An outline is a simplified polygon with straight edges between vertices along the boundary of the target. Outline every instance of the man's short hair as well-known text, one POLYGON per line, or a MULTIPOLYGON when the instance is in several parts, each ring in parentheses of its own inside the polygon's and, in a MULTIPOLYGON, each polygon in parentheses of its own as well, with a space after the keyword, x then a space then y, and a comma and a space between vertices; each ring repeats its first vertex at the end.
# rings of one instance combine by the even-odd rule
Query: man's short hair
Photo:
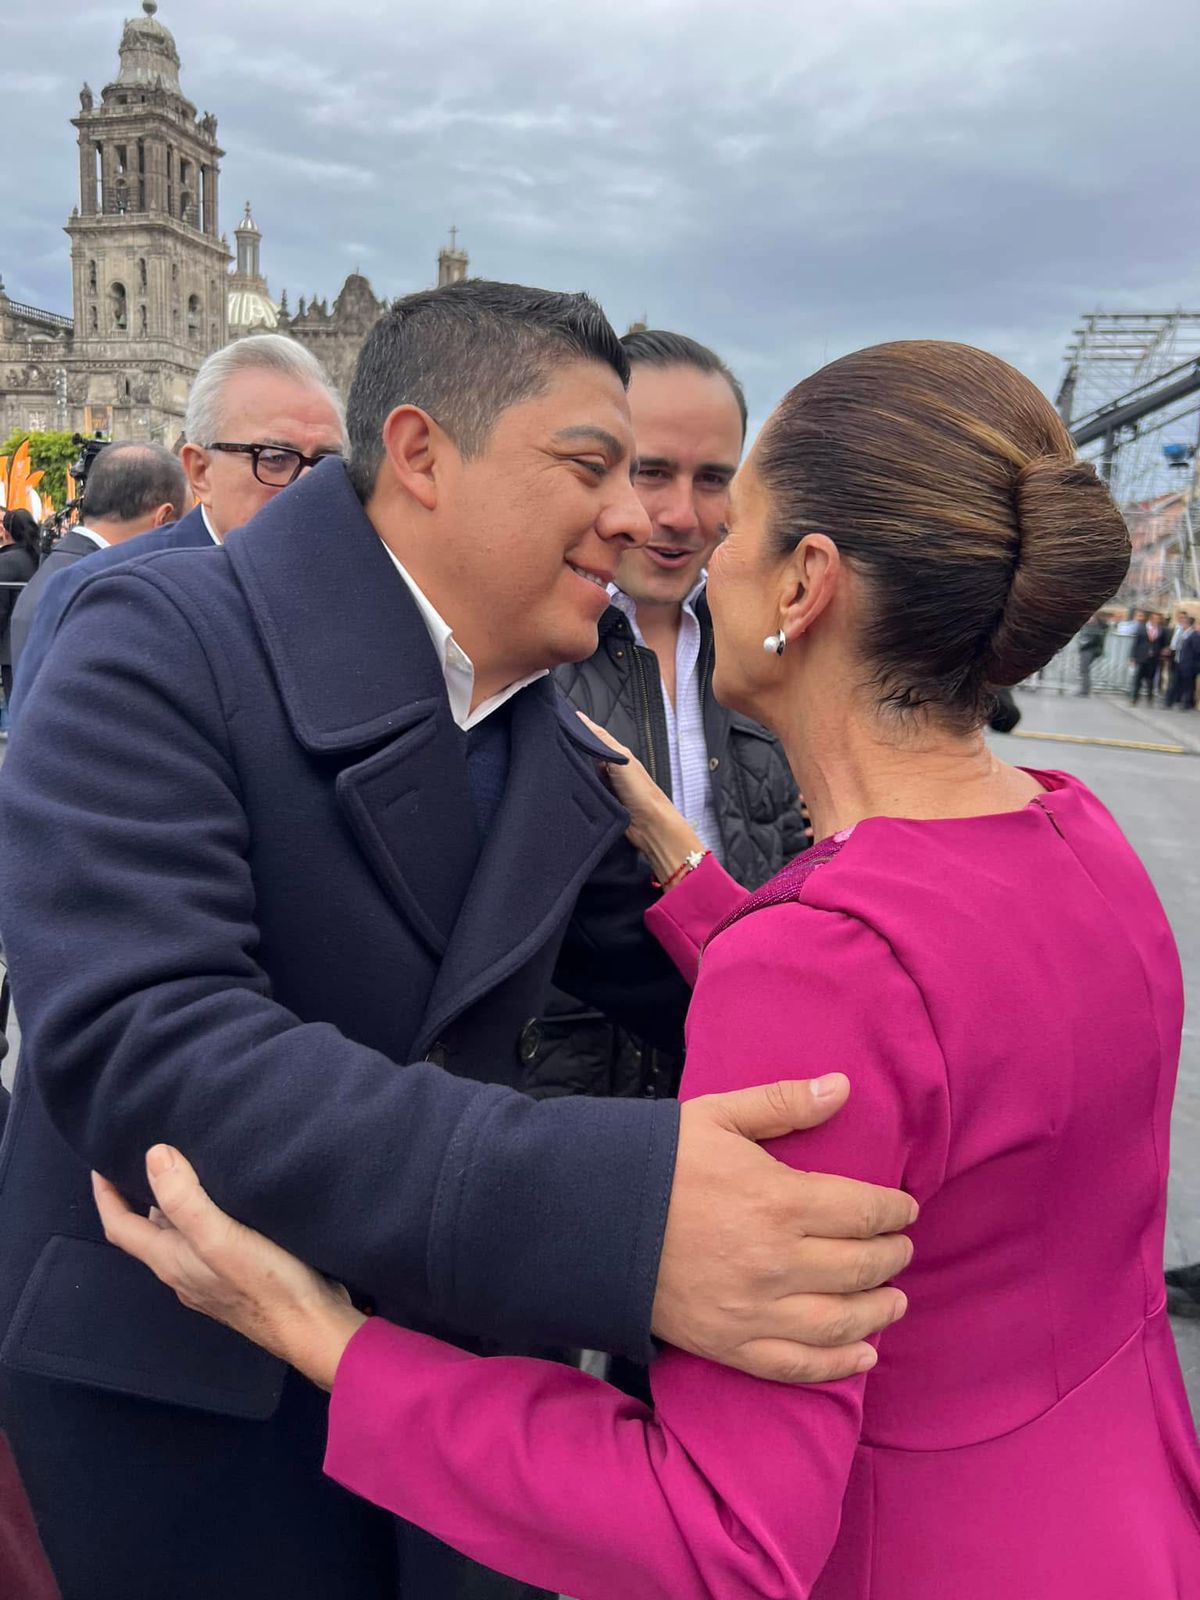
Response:
POLYGON ((177 458, 163 446, 149 442, 122 441, 107 445, 97 456, 88 474, 81 507, 83 522, 102 521, 130 522, 144 516, 165 503, 173 506, 176 521, 182 515, 188 499, 187 479, 177 458))
POLYGON ((625 334, 620 341, 632 367, 642 365, 663 368, 686 366, 704 373, 718 374, 726 380, 732 391, 740 413, 744 440, 748 424, 748 409, 742 385, 726 364, 714 351, 685 335, 663 330, 638 329, 625 334))
MULTIPOLYGON (((243 372, 262 371, 292 380, 301 386, 321 388, 326 392, 337 413, 344 435, 345 417, 343 404, 324 369, 314 356, 295 340, 280 334, 258 334, 243 338, 211 354, 200 367, 190 389, 184 424, 184 436, 188 442, 206 447, 221 439, 224 426, 222 411, 225 389, 232 379, 243 372)), ((251 440, 226 442, 255 443, 251 440)))
POLYGON ((443 288, 415 293, 396 301, 374 326, 360 354, 348 397, 349 476, 361 500, 369 500, 383 458, 382 429, 389 414, 402 404, 421 408, 449 435, 464 458, 481 453, 500 414, 545 392, 555 368, 582 360, 606 363, 627 386, 630 369, 619 339, 598 304, 586 294, 557 292, 472 278, 443 288))

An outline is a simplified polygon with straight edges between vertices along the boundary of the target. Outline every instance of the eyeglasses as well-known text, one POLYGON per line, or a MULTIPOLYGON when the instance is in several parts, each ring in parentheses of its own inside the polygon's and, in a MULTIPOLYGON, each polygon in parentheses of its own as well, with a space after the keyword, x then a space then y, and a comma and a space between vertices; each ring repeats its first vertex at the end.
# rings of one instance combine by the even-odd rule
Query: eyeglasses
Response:
POLYGON ((286 487, 295 481, 304 469, 314 467, 329 456, 341 456, 339 451, 326 451, 311 457, 291 448, 277 446, 222 442, 214 442, 207 447, 212 450, 251 456, 253 476, 262 484, 273 487, 286 487))

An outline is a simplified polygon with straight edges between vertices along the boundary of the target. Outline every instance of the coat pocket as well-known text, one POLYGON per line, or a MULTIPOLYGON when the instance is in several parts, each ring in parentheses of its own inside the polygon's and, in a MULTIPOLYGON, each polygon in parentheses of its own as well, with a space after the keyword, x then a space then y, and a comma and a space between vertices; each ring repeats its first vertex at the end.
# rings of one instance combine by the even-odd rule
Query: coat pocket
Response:
POLYGON ((189 1310, 139 1262, 106 1243, 56 1234, 47 1241, 28 1279, 0 1351, 0 1364, 21 1372, 123 1394, 130 1397, 252 1420, 266 1420, 279 1406, 286 1366, 221 1325, 189 1310))

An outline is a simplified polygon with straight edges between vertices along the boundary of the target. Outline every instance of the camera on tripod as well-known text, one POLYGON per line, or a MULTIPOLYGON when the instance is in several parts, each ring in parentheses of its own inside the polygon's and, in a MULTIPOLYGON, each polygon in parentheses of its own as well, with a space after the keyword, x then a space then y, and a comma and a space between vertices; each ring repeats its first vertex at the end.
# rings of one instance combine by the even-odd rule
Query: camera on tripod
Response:
POLYGON ((78 432, 73 435, 71 443, 79 449, 79 454, 70 469, 78 487, 78 500, 82 500, 88 475, 98 456, 111 441, 104 438, 98 430, 92 438, 84 439, 78 432))
POLYGON ((79 433, 73 434, 72 443, 79 453, 69 469, 77 487, 76 496, 51 515, 41 526, 39 561, 43 560, 66 529, 81 506, 88 476, 98 456, 111 442, 98 431, 91 437, 86 439, 79 433))

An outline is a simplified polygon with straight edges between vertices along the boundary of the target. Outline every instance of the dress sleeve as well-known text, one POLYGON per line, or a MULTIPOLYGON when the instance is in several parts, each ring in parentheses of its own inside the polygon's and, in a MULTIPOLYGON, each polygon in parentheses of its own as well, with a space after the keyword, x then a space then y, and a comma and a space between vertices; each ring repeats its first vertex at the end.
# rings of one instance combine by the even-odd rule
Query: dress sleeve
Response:
MULTIPOLYGON (((804 1388, 768 1383, 671 1349, 651 1366, 654 1410, 571 1368, 520 1359, 476 1357, 375 1320, 348 1345, 333 1392, 326 1471, 345 1486, 423 1527, 475 1559, 532 1584, 591 1600, 804 1600, 832 1550, 860 1427, 866 1377, 804 1388)), ((949 1128, 944 1066, 920 994, 883 939, 852 918, 791 904, 757 912, 723 933, 707 951, 692 1007, 684 1097, 841 1067, 852 1079, 851 1101, 826 1127, 775 1142, 774 1153, 791 1165, 906 1186, 924 1200, 940 1183, 949 1128)))
POLYGON ((710 854, 674 887, 648 908, 645 919, 647 927, 673 961, 688 984, 695 985, 701 952, 708 937, 721 922, 744 904, 749 895, 710 854))

